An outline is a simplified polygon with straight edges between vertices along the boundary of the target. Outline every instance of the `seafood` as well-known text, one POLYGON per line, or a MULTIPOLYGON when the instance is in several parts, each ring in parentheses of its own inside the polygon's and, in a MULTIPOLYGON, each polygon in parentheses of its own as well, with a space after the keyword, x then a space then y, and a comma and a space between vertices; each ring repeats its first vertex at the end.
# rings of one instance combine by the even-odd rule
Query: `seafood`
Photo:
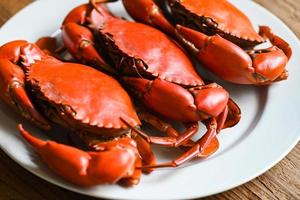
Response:
POLYGON ((35 45, 21 40, 10 42, 0 47, 0 96, 3 101, 22 116, 46 132, 56 124, 78 135, 85 144, 88 151, 50 141, 45 142, 34 137, 20 125, 19 129, 22 135, 33 147, 52 170, 67 180, 78 185, 89 186, 106 183, 121 183, 127 186, 138 184, 142 171, 138 168, 144 163, 148 164, 156 162, 149 144, 130 127, 137 127, 141 125, 130 98, 127 93, 115 79, 99 71, 84 65, 73 63, 64 63, 45 53, 35 45))
MULTIPOLYGON (((177 166, 195 157, 203 157, 208 156, 217 150, 218 146, 216 135, 223 128, 234 126, 240 120, 240 111, 237 105, 230 99, 227 91, 223 88, 215 83, 206 85, 195 70, 190 60, 182 49, 166 35, 158 30, 143 24, 128 21, 115 17, 102 6, 101 1, 96 2, 92 1, 90 3, 78 6, 71 11, 64 20, 62 27, 62 35, 65 46, 75 59, 80 61, 89 63, 99 68, 104 66, 103 70, 108 71, 117 71, 121 80, 124 84, 145 107, 155 113, 178 122, 186 123, 191 122, 203 121, 208 129, 205 135, 198 141, 181 157, 169 164, 160 166, 177 166), (112 69, 108 68, 113 65, 112 69)), ((150 143, 158 144, 168 146, 177 147, 182 145, 195 134, 174 135, 174 139, 149 136, 136 130, 142 137, 150 143)), ((150 167, 159 167, 153 165, 150 167)))
POLYGON ((292 50, 287 42, 273 33, 271 29, 267 26, 260 26, 258 34, 255 30, 251 22, 247 16, 232 4, 226 0, 162 0, 158 1, 150 0, 122 0, 123 4, 130 15, 136 20, 156 27, 175 37, 182 44, 199 60, 202 65, 217 76, 227 81, 239 84, 266 85, 289 78, 286 66, 292 54, 292 50), (254 48, 254 47, 268 40, 271 44, 270 47, 263 49, 254 48), (171 11, 168 13, 174 21, 172 23, 166 16, 167 10, 171 11))

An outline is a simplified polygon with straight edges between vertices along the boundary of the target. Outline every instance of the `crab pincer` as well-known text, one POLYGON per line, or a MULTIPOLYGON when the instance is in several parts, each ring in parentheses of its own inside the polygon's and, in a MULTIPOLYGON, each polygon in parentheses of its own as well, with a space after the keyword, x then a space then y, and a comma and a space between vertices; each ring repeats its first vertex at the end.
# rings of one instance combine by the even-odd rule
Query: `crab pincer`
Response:
MULTIPOLYGON (((23 129, 22 125, 19 125, 19 130, 24 139, 32 146, 42 159, 48 166, 52 170, 60 176, 69 181, 80 186, 92 186, 102 184, 112 184, 117 183, 120 179, 132 176, 136 168, 135 163, 138 158, 137 156, 136 144, 132 139, 126 138, 101 144, 101 151, 97 152, 94 151, 86 152, 77 148, 51 141, 43 141, 31 135, 30 133, 23 129)), ((135 181, 133 184, 137 184, 135 181)), ((138 179, 134 181, 140 180, 138 179)))

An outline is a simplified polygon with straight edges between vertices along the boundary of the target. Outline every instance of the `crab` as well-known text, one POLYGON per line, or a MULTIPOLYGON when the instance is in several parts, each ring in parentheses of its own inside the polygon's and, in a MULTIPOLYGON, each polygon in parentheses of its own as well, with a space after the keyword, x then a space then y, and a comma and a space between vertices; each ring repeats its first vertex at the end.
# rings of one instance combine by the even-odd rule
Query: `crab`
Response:
POLYGON ((54 125, 58 125, 76 134, 84 143, 88 152, 65 144, 61 144, 51 141, 43 141, 33 136, 19 124, 19 129, 23 137, 28 141, 41 157, 44 162, 56 173, 68 181, 81 186, 91 186, 106 183, 110 184, 119 183, 125 186, 130 186, 138 183, 142 172, 139 168, 144 163, 155 163, 155 158, 150 145, 131 128, 140 126, 141 122, 127 93, 115 79, 99 71, 84 65, 73 63, 64 63, 45 53, 35 45, 22 40, 10 42, 0 47, 0 99, 25 118, 45 131, 49 131, 54 125))
POLYGON ((160 0, 156 1, 152 0, 122 0, 123 4, 130 15, 137 21, 151 25, 160 29, 177 39, 190 52, 199 60, 202 65, 217 76, 227 81, 238 84, 267 85, 284 80, 288 79, 288 73, 286 69, 287 64, 292 54, 292 50, 288 43, 278 36, 274 34, 268 26, 260 26, 258 34, 248 17, 236 7, 226 0, 160 0), (253 48, 269 40, 271 46, 265 49, 253 48))
MULTIPOLYGON (((216 136, 223 128, 231 127, 238 123, 240 116, 240 110, 236 104, 230 99, 227 91, 216 83, 206 84, 195 70, 192 63, 184 50, 170 38, 165 34, 158 30, 146 25, 139 23, 131 22, 115 17, 106 9, 102 5, 102 1, 90 1, 90 3, 81 5, 73 9, 66 17, 62 26, 62 35, 64 44, 70 54, 80 62, 88 63, 96 67, 105 71, 116 71, 121 81, 128 90, 148 109, 157 115, 182 123, 188 123, 201 121, 206 125, 207 129, 205 136, 195 142, 193 146, 185 153, 180 157, 168 164, 142 166, 144 168, 167 167, 176 167, 196 157, 207 157, 216 151, 219 145, 216 136)), ((177 147, 182 145, 193 136, 196 132, 187 132, 183 135, 175 133, 173 138, 159 138, 147 135, 136 129, 136 132, 149 143, 158 144, 173 147, 177 147)))

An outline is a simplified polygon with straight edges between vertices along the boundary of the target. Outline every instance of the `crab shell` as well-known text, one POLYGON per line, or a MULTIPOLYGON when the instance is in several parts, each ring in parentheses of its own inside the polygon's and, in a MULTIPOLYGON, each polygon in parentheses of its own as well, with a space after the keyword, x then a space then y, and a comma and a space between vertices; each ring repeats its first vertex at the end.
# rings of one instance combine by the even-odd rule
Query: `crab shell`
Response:
POLYGON ((131 72, 125 71, 131 69, 126 69, 126 63, 123 63, 124 59, 120 58, 120 54, 124 58, 131 62, 129 66, 136 66, 139 73, 143 76, 151 78, 158 78, 184 86, 189 86, 204 85, 204 83, 195 70, 191 62, 182 49, 178 46, 165 34, 149 26, 139 23, 131 22, 114 18, 109 18, 99 30, 100 35, 103 40, 111 49, 109 50, 112 58, 113 56, 119 64, 119 70, 124 70, 125 74, 131 72))
POLYGON ((226 0, 168 0, 170 3, 170 7, 175 18, 177 18, 181 21, 183 25, 193 28, 200 29, 207 34, 211 35, 218 34, 225 38, 240 46, 251 47, 264 42, 264 40, 255 30, 251 22, 248 17, 233 5, 226 0))
POLYGON ((109 76, 90 67, 78 64, 70 63, 63 63, 51 57, 47 57, 37 61, 31 65, 30 70, 26 72, 26 81, 29 85, 32 94, 37 103, 37 105, 48 118, 62 126, 76 130, 82 130, 89 133, 96 134, 100 137, 114 137, 122 134, 130 128, 122 121, 122 119, 134 127, 140 125, 140 122, 133 106, 130 98, 126 92, 116 80, 109 76))

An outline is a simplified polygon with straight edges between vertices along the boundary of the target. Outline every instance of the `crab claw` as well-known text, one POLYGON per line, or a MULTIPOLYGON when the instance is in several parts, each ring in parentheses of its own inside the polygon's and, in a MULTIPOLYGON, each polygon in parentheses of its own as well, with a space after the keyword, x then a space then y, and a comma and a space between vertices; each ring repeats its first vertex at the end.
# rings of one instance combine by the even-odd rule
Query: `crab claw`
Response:
POLYGON ((292 50, 289 44, 281 38, 273 33, 270 27, 266 26, 260 26, 259 29, 259 34, 270 41, 274 46, 276 46, 281 49, 285 53, 289 60, 291 58, 292 54, 292 50))
POLYGON ((23 116, 23 117, 37 125, 41 128, 45 130, 51 129, 47 120, 42 116, 38 112, 33 105, 25 89, 25 75, 22 69, 14 63, 20 62, 19 58, 20 59, 22 48, 20 48, 28 43, 25 41, 16 41, 5 44, 0 48, 0 98, 8 105, 23 116))
POLYGON ((65 19, 62 26, 62 36, 64 44, 70 54, 76 59, 84 63, 88 62, 90 64, 94 66, 111 74, 117 74, 116 70, 109 66, 98 52, 95 46, 95 39, 91 30, 83 26, 82 26, 88 18, 91 22, 95 27, 101 26, 101 23, 111 16, 107 11, 100 6, 100 5, 96 7, 97 10, 91 8, 90 4, 85 4, 73 9, 68 15, 65 19), (97 12, 101 12, 101 14, 97 12))
POLYGON ((98 52, 95 46, 95 40, 93 34, 90 29, 82 25, 85 24, 89 21, 91 26, 100 27, 105 21, 112 17, 110 13, 103 8, 99 3, 99 5, 92 1, 90 2, 94 5, 88 4, 84 4, 77 7, 72 10, 66 17, 61 28, 62 30, 62 36, 64 44, 70 54, 76 59, 83 63, 87 62, 92 65, 111 74, 116 74, 116 72, 113 68, 108 65, 98 52))
POLYGON ((151 25, 160 29, 167 33, 172 34, 170 35, 175 35, 175 30, 174 28, 168 21, 164 16, 162 12, 158 6, 152 1, 154 0, 123 0, 123 4, 125 8, 132 18, 133 18, 137 21, 151 25))
POLYGON ((289 59, 282 50, 275 46, 267 49, 246 52, 238 46, 227 40, 217 35, 213 36, 208 36, 189 28, 178 25, 176 28, 177 36, 190 51, 194 53, 198 60, 207 68, 222 79, 235 83, 242 84, 256 84, 256 85, 268 83, 275 81, 284 74, 286 74, 285 68, 289 59))
POLYGON ((105 61, 101 58, 97 52, 97 51, 94 46, 94 38, 92 33, 89 29, 79 25, 75 23, 68 23, 62 27, 62 34, 64 43, 66 46, 68 50, 72 55, 75 58, 81 61, 86 61, 100 65, 105 64, 105 61))
POLYGON ((92 186, 100 184, 111 184, 116 183, 123 178, 129 178, 133 175, 136 175, 135 171, 136 157, 137 159, 135 143, 129 138, 119 139, 121 140, 103 143, 103 150, 98 152, 86 152, 73 147, 50 141, 43 141, 31 135, 30 133, 23 129, 22 125, 19 125, 19 130, 24 139, 33 147, 42 159, 49 167, 52 170, 66 180, 81 186, 92 186))
POLYGON ((191 122, 198 121, 212 117, 215 117, 222 113, 227 104, 229 96, 227 92, 221 87, 216 84, 212 84, 205 86, 192 88, 188 90, 179 85, 160 79, 150 80, 139 78, 135 78, 125 77, 124 80, 132 92, 144 102, 146 106, 170 119, 182 122, 191 122))
POLYGON ((87 28, 78 24, 70 22, 62 26, 62 37, 65 45, 68 50, 73 57, 80 61, 84 63, 87 62, 100 69, 110 73, 111 74, 116 74, 116 72, 113 68, 109 66, 99 54, 96 49, 94 45, 95 44, 94 40, 95 40, 93 35, 91 31, 87 28))

